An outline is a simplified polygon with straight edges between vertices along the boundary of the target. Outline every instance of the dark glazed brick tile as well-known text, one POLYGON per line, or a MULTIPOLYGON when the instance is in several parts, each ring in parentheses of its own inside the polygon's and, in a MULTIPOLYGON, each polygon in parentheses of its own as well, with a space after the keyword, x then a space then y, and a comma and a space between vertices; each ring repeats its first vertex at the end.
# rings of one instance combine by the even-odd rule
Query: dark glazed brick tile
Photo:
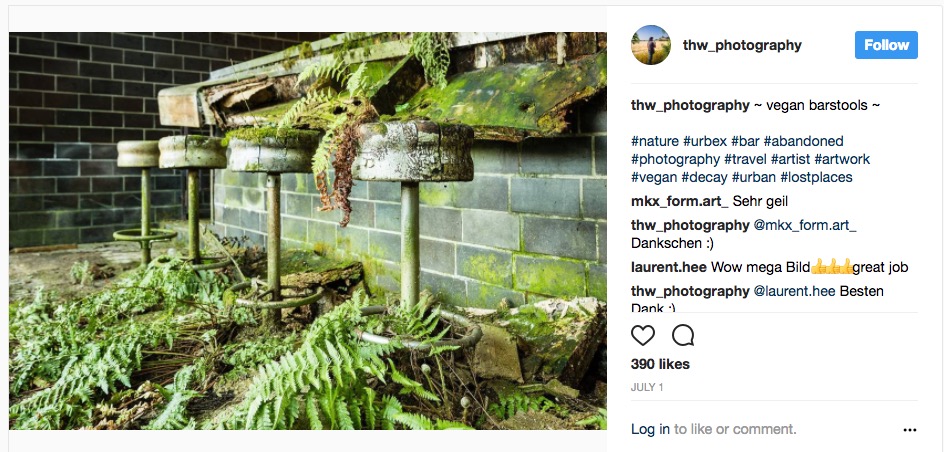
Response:
POLYGON ((143 38, 140 36, 118 33, 113 34, 113 45, 116 47, 135 50, 139 50, 143 49, 143 38))
POLYGON ((183 38, 185 41, 198 42, 210 42, 211 33, 207 32, 183 32, 183 38))
POLYGON ((75 194, 58 194, 56 195, 44 195, 42 198, 43 209, 77 209, 79 206, 79 195, 75 194))
POLYGON ((18 77, 19 88, 29 90, 37 90, 50 91, 54 89, 55 85, 55 77, 47 75, 22 73, 18 77))
POLYGON ((61 194, 66 193, 88 193, 91 189, 91 185, 90 178, 86 177, 63 177, 57 179, 56 183, 57 185, 57 192, 61 194))
POLYGON ((128 140, 142 140, 144 135, 140 129, 128 128, 120 128, 114 129, 113 136, 113 140, 116 142, 128 140))
POLYGON ((145 50, 153 52, 167 53, 171 53, 173 50, 173 43, 171 40, 153 37, 145 38, 144 45, 145 50))
POLYGON ((210 42, 214 44, 222 45, 227 46, 234 46, 236 42, 235 37, 232 33, 214 32, 210 34, 210 42))
POLYGON ((18 45, 20 53, 34 55, 55 56, 55 43, 25 38, 20 38, 18 45))
POLYGON ((123 51, 119 49, 98 47, 92 47, 92 60, 101 63, 119 63, 123 62, 123 51))
POLYGON ((91 54, 89 46, 63 43, 59 43, 56 45, 57 57, 78 60, 89 60, 91 54))
POLYGON ((184 63, 183 68, 189 71, 195 71, 206 72, 209 67, 209 61, 208 59, 193 57, 188 57, 184 59, 184 63))
POLYGON ((117 159, 117 149, 116 145, 112 144, 106 144, 102 145, 91 145, 91 159, 117 159))
POLYGON ((111 33, 105 32, 83 32, 79 34, 79 42, 86 44, 101 46, 111 46, 112 42, 111 33))
POLYGON ((79 34, 76 32, 43 32, 43 38, 50 41, 69 42, 79 42, 79 34))
POLYGON ((44 59, 37 57, 12 54, 10 56, 10 72, 43 72, 44 59))
MULTIPOLYGON (((80 99, 80 105, 82 109, 91 110, 111 110, 112 106, 112 98, 107 96, 93 95, 82 95, 80 99)), ((93 122, 94 120, 95 114, 93 114, 93 122)))
POLYGON ((172 55, 162 55, 158 54, 160 55, 155 55, 155 59, 154 66, 158 68, 171 69, 179 69, 183 67, 183 57, 172 55))
POLYGON ((113 142, 113 138, 112 129, 104 128, 86 128, 81 130, 81 141, 91 143, 109 143, 113 142))
POLYGON ((216 59, 221 59, 226 58, 227 54, 227 50, 225 47, 211 44, 203 44, 202 46, 201 53, 203 56, 216 59))
MULTIPOLYGON (((164 83, 169 84, 173 82, 173 72, 168 69, 145 69, 144 80, 148 82, 164 83)), ((157 88, 156 91, 160 91, 157 88)))
POLYGON ((89 209, 110 208, 114 207, 113 198, 112 194, 106 194, 99 193, 95 194, 85 194, 80 196, 79 203, 79 208, 84 209, 89 209))
POLYGON ((79 141, 79 129, 72 127, 44 127, 44 140, 54 142, 75 142, 79 141))
POLYGON ((23 91, 14 91, 10 93, 10 106, 33 106, 40 107, 43 103, 43 93, 23 91))
POLYGON ((43 127, 25 126, 10 126, 9 130, 10 132, 10 140, 18 142, 27 141, 42 141, 43 137, 43 127))
POLYGON ((30 177, 17 179, 17 190, 16 194, 49 194, 55 192, 56 182, 56 178, 50 177, 38 177, 38 175, 34 175, 30 177))
MULTIPOLYGON (((24 159, 40 159, 53 158, 55 154, 55 148, 53 144, 47 143, 21 143, 17 152, 16 153, 16 157, 24 159)), ((11 150, 11 158, 13 154, 11 150)))
POLYGON ((61 110, 56 112, 56 121, 57 125, 80 126, 85 126, 90 125, 90 114, 88 111, 72 110, 61 110))
POLYGON ((113 69, 113 75, 115 79, 135 81, 139 81, 143 80, 143 75, 144 73, 143 68, 125 65, 115 65, 113 69))
POLYGON ((129 50, 125 52, 124 63, 129 65, 144 66, 152 67, 154 63, 154 55, 150 53, 129 50))
POLYGON ((174 54, 181 55, 190 55, 199 56, 201 51, 200 44, 195 43, 191 42, 179 41, 174 41, 174 54))
POLYGON ((90 80, 85 78, 65 77, 57 77, 57 90, 60 91, 82 93, 90 93, 90 80))
POLYGON ((124 95, 134 97, 154 97, 154 85, 149 83, 124 82, 124 95))
POLYGON ((80 175, 85 176, 92 176, 111 175, 115 173, 116 166, 115 162, 99 160, 97 161, 89 160, 80 162, 80 175))
POLYGON ((230 47, 228 50, 228 60, 232 61, 236 63, 243 62, 248 60, 252 58, 252 53, 250 50, 237 47, 230 47))
POLYGON ((193 72, 177 71, 174 74, 174 84, 189 84, 196 83, 201 81, 201 74, 193 72))
POLYGON ((123 115, 125 116, 125 127, 144 128, 150 128, 154 127, 154 123, 155 117, 149 114, 129 114, 131 113, 123 115))
POLYGON ((80 160, 89 159, 90 157, 90 145, 78 143, 57 143, 55 146, 56 159, 80 160))
POLYGON ((43 72, 47 74, 70 75, 79 75, 79 63, 75 61, 55 59, 45 59, 43 62, 43 72))
POLYGON ((93 79, 91 82, 91 92, 95 94, 114 95, 121 95, 123 92, 123 87, 122 83, 118 81, 93 79))
POLYGON ((255 49, 259 47, 260 41, 258 37, 241 34, 237 36, 237 47, 255 49))
POLYGON ((110 64, 106 64, 93 62, 82 62, 79 66, 79 75, 86 77, 103 78, 110 78, 112 75, 112 67, 110 64))
POLYGON ((10 177, 33 177, 42 175, 43 162, 24 160, 9 160, 9 173, 10 177))
POLYGON ((43 196, 11 196, 9 201, 10 201, 9 207, 11 212, 17 212, 38 211, 43 209, 43 196))
POLYGON ((62 93, 46 92, 48 93, 43 93, 44 106, 51 109, 73 109, 79 107, 79 95, 62 93))
POLYGON ((30 109, 24 108, 19 110, 19 124, 35 124, 44 125, 53 124, 55 120, 55 113, 53 110, 45 109, 30 109))
POLYGON ((93 112, 91 118, 92 122, 92 126, 101 127, 123 127, 123 115, 118 113, 100 112, 93 112))
MULTIPOLYGON (((119 192, 123 190, 123 177, 96 177, 92 179, 92 190, 94 193, 109 192, 119 192)), ((88 163, 87 161, 82 163, 88 163)))
POLYGON ((116 97, 112 99, 115 111, 130 112, 144 112, 143 107, 144 103, 142 99, 138 98, 122 97, 116 97))

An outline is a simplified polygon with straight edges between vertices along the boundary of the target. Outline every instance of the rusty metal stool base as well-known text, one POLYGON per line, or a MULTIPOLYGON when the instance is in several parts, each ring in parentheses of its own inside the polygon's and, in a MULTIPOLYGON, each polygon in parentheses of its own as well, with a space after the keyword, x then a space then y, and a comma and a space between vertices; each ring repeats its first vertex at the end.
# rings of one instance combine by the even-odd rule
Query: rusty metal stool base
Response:
MULTIPOLYGON (((475 346, 483 335, 481 326, 464 316, 447 311, 440 311, 440 318, 461 326, 472 329, 470 333, 458 339, 446 339, 431 343, 425 343, 409 339, 391 338, 377 335, 359 330, 354 330, 358 338, 367 342, 384 345, 398 343, 407 348, 418 351, 428 351, 435 347, 454 346, 463 348, 475 346)), ((363 316, 375 315, 388 315, 389 309, 385 306, 367 306, 360 309, 363 316)))
POLYGON ((268 301, 262 299, 268 296, 271 297, 273 294, 266 282, 256 280, 251 281, 245 281, 234 285, 228 288, 226 292, 232 294, 234 302, 237 306, 247 307, 255 309, 279 309, 297 307, 312 304, 319 300, 324 294, 323 289, 319 288, 319 290, 313 294, 303 297, 286 297, 280 294, 278 300, 268 301), (240 295, 240 292, 248 289, 252 290, 248 293, 240 295))

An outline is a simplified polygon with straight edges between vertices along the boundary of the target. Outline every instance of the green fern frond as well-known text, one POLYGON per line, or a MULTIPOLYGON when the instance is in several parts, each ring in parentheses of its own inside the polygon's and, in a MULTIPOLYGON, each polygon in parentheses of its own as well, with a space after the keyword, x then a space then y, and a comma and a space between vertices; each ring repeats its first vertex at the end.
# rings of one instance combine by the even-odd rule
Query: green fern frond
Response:
POLYGON ((449 49, 451 45, 451 34, 440 32, 426 32, 422 33, 414 33, 412 46, 410 51, 420 62, 424 69, 424 75, 427 82, 431 85, 443 88, 447 85, 446 76, 450 62, 450 58, 449 49))

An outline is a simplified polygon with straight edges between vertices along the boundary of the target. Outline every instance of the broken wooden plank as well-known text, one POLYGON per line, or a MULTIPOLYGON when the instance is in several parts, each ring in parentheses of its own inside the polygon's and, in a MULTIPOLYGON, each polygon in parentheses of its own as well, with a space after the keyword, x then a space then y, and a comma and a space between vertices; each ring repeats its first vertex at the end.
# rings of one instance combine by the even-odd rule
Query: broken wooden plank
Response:
POLYGON ((299 272, 280 276, 283 288, 314 288, 331 284, 340 281, 347 281, 358 280, 362 278, 363 270, 363 265, 359 262, 352 262, 336 268, 331 268, 315 271, 299 272))
POLYGON ((73 244, 63 244, 59 245, 46 245, 42 246, 22 247, 14 248, 9 252, 16 254, 42 252, 55 251, 77 249, 79 245, 73 244))

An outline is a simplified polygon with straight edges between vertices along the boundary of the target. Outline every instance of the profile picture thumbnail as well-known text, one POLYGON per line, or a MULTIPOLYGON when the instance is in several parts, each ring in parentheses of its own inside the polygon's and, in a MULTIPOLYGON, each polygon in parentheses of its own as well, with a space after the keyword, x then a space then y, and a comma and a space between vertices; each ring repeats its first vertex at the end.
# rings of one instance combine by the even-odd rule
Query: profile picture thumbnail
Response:
POLYGON ((654 25, 645 25, 635 32, 632 38, 632 50, 633 54, 638 61, 647 65, 655 65, 660 63, 667 58, 671 50, 671 41, 665 30, 658 26, 654 25))

